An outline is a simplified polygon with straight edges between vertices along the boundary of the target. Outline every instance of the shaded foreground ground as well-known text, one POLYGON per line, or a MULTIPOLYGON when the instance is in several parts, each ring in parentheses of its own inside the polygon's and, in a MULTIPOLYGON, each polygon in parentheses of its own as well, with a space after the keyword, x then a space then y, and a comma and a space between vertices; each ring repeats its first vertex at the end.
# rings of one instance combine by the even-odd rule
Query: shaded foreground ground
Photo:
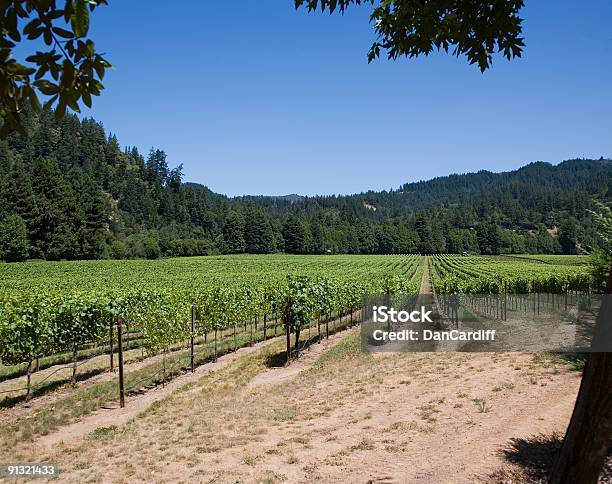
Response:
POLYGON ((518 474, 507 459, 514 439, 532 440, 539 435, 549 436, 565 430, 579 385, 579 374, 550 358, 523 354, 396 354, 370 355, 361 353, 358 331, 354 330, 326 351, 314 350, 299 363, 299 368, 269 368, 283 345, 273 343, 233 361, 229 365, 183 387, 154 404, 126 425, 100 427, 85 436, 67 436, 66 440, 48 447, 42 439, 13 448, 10 456, 0 455, 0 460, 59 462, 64 482, 313 482, 473 482, 479 479, 496 482, 518 474))

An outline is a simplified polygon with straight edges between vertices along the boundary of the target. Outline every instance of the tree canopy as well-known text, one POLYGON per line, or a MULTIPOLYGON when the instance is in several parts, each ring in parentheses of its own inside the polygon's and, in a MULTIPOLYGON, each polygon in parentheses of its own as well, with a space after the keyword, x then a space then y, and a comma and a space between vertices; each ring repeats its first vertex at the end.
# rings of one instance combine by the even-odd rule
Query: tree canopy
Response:
POLYGON ((402 56, 411 58, 429 54, 435 50, 449 52, 456 56, 465 55, 470 64, 477 64, 482 73, 491 66, 493 53, 500 52, 508 59, 521 56, 524 45, 522 34, 522 19, 518 14, 524 4, 523 0, 323 0, 295 0, 296 9, 306 5, 309 11, 314 11, 318 8, 331 14, 337 11, 343 13, 351 5, 369 4, 374 6, 370 20, 378 37, 369 50, 368 57, 369 62, 379 57, 382 49, 387 52, 387 57, 394 60, 402 56))
MULTIPOLYGON (((80 113, 80 102, 91 108, 93 96, 99 96, 104 87, 101 81, 111 64, 98 52, 92 39, 88 38, 90 15, 98 6, 107 5, 107 0, 66 0, 61 8, 56 0, 7 0, 0 3, 0 116, 3 121, 0 127, 0 139, 15 131, 25 134, 22 118, 23 109, 28 105, 36 111, 42 108, 39 95, 45 96, 45 106, 55 108, 56 115, 63 116, 67 109, 80 113), (40 46, 41 40, 45 47, 30 54, 22 62, 14 58, 14 49, 19 44, 34 48, 40 46)), ((386 51, 388 58, 394 60, 402 56, 411 58, 429 54, 435 50, 449 52, 456 56, 465 55, 471 64, 477 64, 482 72, 490 67, 494 52, 500 52, 508 59, 521 56, 524 43, 522 36, 522 20, 519 15, 524 0, 294 0, 296 8, 304 6, 310 11, 344 12, 350 5, 370 4, 374 7, 370 18, 378 37, 369 50, 368 62, 380 57, 381 51, 386 51)))
POLYGON ((63 116, 67 108, 80 113, 79 102, 91 108, 93 96, 99 96, 103 87, 101 81, 110 65, 96 50, 93 40, 87 38, 90 22, 90 13, 98 6, 107 4, 107 0, 66 0, 61 9, 56 0, 7 0, 0 2, 0 115, 4 121, 0 129, 0 137, 4 138, 14 130, 25 134, 21 114, 27 104, 37 111, 41 108, 39 93, 46 97, 45 106, 54 106, 56 115, 63 116), (14 48, 20 43, 27 49, 35 50, 20 63, 14 57, 14 48), (40 51, 41 41, 44 46, 40 51))

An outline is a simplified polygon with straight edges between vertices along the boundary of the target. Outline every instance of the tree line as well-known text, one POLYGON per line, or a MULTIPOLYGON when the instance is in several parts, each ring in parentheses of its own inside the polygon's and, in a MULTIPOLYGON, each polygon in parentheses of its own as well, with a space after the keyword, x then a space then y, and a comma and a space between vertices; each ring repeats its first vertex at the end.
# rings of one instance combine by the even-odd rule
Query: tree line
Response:
POLYGON ((165 151, 152 148, 146 156, 133 147, 121 148, 116 136, 107 133, 99 121, 68 116, 58 119, 50 109, 28 114, 23 120, 27 136, 13 135, 0 142, 0 256, 1 260, 48 259, 150 258, 235 253, 265 253, 282 252, 300 254, 349 253, 371 254, 390 253, 576 253, 597 247, 597 234, 590 211, 594 198, 608 199, 612 178, 611 160, 569 160, 557 166, 536 162, 513 172, 497 174, 488 172, 444 177, 424 182, 405 184, 394 190, 342 196, 225 197, 199 184, 185 183, 181 164, 171 169, 165 151))

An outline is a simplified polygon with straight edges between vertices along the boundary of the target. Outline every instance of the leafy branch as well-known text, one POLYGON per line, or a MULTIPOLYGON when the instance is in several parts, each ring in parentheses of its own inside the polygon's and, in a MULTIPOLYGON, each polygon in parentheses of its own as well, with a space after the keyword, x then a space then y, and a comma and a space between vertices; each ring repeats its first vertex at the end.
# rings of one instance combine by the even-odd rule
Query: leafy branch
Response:
MULTIPOLYGON (((451 51, 454 56, 466 55, 470 64, 477 64, 482 73, 491 66, 493 52, 500 52, 509 60, 516 57, 521 57, 524 41, 522 37, 522 19, 517 15, 525 2, 521 0, 380 0, 371 13, 370 20, 378 37, 371 47, 368 54, 368 63, 380 56, 382 50, 386 50, 388 58, 394 60, 402 56, 412 58, 422 55, 428 55, 435 50, 451 51)), ((375 4, 375 0, 295 0, 296 9, 305 6, 310 11, 320 10, 327 11, 331 14, 337 11, 343 14, 350 5, 375 4)))
POLYGON ((47 97, 44 108, 54 108, 58 117, 64 116, 68 107, 75 112, 80 112, 80 101, 88 107, 92 106, 92 96, 99 96, 104 87, 101 82, 106 70, 112 66, 95 48, 93 40, 87 38, 90 22, 90 15, 98 6, 107 4, 107 0, 66 0, 63 8, 57 8, 57 0, 5 0, 0 3, 0 116, 3 121, 0 131, 0 139, 15 131, 25 134, 20 115, 28 104, 34 110, 42 109, 39 94, 47 97), (20 41, 41 41, 47 46, 49 50, 37 51, 25 59, 25 65, 13 58, 13 50, 20 41))

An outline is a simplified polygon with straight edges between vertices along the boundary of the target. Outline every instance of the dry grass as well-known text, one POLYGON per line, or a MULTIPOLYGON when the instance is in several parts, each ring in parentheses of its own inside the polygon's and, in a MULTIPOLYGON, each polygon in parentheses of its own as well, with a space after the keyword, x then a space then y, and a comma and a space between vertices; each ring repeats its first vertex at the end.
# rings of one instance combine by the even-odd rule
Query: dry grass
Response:
MULTIPOLYGON (((161 480, 172 480, 172 475, 193 482, 269 482, 329 480, 353 482, 381 465, 409 458, 416 449, 436 454, 441 442, 462 436, 467 432, 500 418, 504 409, 503 400, 523 393, 511 390, 518 388, 544 392, 540 386, 533 386, 513 368, 517 363, 536 365, 532 370, 540 377, 552 368, 540 368, 526 357, 496 355, 493 362, 488 355, 440 354, 390 354, 379 357, 361 353, 359 335, 355 333, 319 357, 313 365, 290 379, 280 383, 252 387, 249 383, 259 374, 270 371, 267 364, 282 347, 282 341, 236 360, 224 368, 182 388, 154 405, 127 426, 99 428, 88 437, 85 444, 77 442, 43 453, 33 445, 21 444, 18 450, 24 457, 58 462, 64 472, 63 479, 69 482, 83 482, 89 479, 147 481, 155 474, 161 480), (470 403, 471 395, 480 395, 487 410, 466 425, 467 411, 461 407, 470 403), (495 381, 502 382, 493 388, 487 373, 495 373, 495 381), (136 466, 132 456, 139 456, 136 466)), ((401 466, 401 472, 412 472, 413 466, 401 466)), ((435 465, 435 461, 425 460, 421 465, 435 465)))

